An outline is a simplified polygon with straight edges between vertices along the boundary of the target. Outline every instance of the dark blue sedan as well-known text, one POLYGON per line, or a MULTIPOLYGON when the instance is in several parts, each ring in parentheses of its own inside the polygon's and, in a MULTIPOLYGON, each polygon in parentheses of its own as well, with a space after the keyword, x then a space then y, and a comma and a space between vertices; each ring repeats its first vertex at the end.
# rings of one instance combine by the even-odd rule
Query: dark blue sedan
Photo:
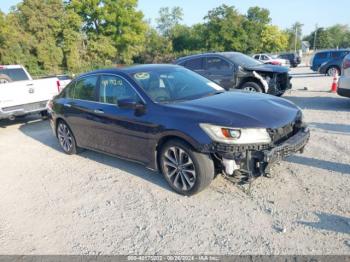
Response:
POLYGON ((180 194, 193 195, 208 186, 217 173, 221 173, 239 183, 248 182, 255 178, 269 173, 272 164, 293 153, 302 152, 309 138, 309 132, 302 120, 302 114, 299 108, 287 100, 267 95, 238 91, 228 92, 213 82, 185 68, 172 65, 144 65, 126 68, 95 71, 80 76, 71 82, 62 93, 48 103, 52 128, 63 150, 68 154, 76 154, 79 148, 85 148, 117 156, 139 162, 154 170, 160 170, 171 187, 180 194))

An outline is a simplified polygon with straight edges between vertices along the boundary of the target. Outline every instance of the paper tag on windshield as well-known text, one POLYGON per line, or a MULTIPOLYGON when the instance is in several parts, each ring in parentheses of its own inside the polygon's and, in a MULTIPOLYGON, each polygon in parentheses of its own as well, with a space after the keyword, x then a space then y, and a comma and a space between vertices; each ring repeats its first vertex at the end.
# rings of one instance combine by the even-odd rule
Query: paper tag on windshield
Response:
POLYGON ((211 87, 218 91, 223 91, 224 89, 215 83, 213 82, 208 82, 207 84, 211 87))

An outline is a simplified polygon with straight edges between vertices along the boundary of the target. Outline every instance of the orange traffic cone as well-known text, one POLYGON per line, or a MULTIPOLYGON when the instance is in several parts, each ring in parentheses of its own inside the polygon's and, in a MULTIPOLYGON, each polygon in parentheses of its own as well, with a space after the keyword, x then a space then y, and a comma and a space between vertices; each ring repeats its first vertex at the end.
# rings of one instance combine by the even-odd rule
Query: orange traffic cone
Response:
POLYGON ((330 92, 335 93, 337 92, 338 84, 338 73, 335 73, 334 76, 333 81, 332 83, 330 92))

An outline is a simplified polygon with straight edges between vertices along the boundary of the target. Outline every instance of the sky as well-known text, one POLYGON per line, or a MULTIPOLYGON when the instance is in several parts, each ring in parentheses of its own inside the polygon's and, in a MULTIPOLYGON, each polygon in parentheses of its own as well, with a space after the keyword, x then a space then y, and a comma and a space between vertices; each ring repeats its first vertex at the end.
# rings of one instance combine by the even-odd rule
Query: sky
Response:
MULTIPOLYGON (((236 7, 241 13, 245 14, 250 6, 258 6, 266 8, 270 10, 270 14, 272 18, 272 23, 278 26, 282 29, 289 28, 294 22, 298 21, 304 24, 303 31, 304 35, 308 34, 315 29, 316 23, 320 27, 325 27, 333 25, 337 23, 344 24, 350 24, 350 0, 338 0, 331 2, 324 0, 139 0, 139 8, 145 15, 145 19, 150 19, 154 25, 160 7, 168 7, 178 6, 182 8, 184 12, 184 18, 183 23, 189 25, 201 22, 208 11, 222 4, 232 5, 236 7)), ((19 0, 0 0, 0 9, 7 13, 10 7, 21 1, 19 0)))

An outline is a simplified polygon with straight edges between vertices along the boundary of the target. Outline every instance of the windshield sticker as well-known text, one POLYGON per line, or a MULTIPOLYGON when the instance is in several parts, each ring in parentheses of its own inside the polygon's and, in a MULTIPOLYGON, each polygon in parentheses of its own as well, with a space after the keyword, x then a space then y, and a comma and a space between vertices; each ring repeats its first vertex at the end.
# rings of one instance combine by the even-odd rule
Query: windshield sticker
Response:
POLYGON ((134 75, 135 79, 140 80, 145 80, 150 78, 150 74, 146 72, 139 72, 141 73, 137 73, 134 75))
POLYGON ((223 91, 224 89, 215 83, 213 82, 208 82, 207 84, 211 87, 218 91, 223 91))

